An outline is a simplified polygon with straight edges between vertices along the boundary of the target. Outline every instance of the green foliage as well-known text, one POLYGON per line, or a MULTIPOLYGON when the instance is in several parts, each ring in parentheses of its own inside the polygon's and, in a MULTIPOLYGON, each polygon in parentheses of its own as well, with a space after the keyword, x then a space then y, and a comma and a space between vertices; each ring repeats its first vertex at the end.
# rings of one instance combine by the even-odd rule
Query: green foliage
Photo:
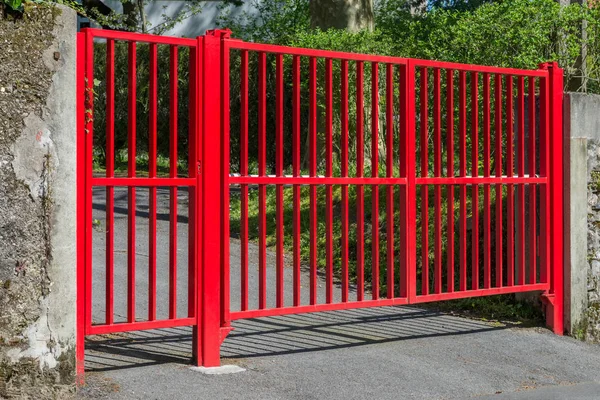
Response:
POLYGON ((16 11, 23 11, 23 9, 22 0, 1 0, 0 3, 2 3, 9 7, 11 10, 16 11))
POLYGON ((337 51, 351 51, 357 53, 375 54, 392 56, 397 55, 398 51, 397 45, 393 43, 393 39, 377 30, 373 32, 363 31, 355 33, 351 33, 344 30, 337 30, 333 29, 325 32, 316 30, 314 31, 300 31, 290 38, 286 45, 297 47, 332 50, 337 51))
MULTIPOLYGON (((118 42, 115 44, 114 125, 115 165, 117 169, 128 161, 126 151, 128 136, 128 92, 129 88, 128 61, 128 43, 118 42)), ((95 147, 94 158, 98 167, 106 165, 106 128, 107 124, 106 105, 106 42, 99 42, 94 45, 95 70, 94 75, 94 131, 95 147)), ((136 108, 137 148, 139 154, 147 153, 149 146, 149 45, 140 42, 136 49, 137 54, 136 73, 136 108)), ((157 107, 157 148, 159 156, 169 156, 170 105, 170 86, 169 75, 170 49, 166 46, 158 46, 157 107)), ((178 124, 178 152, 180 161, 187 160, 189 115, 188 105, 189 61, 189 50, 181 47, 177 54, 178 75, 177 94, 179 107, 176 119, 178 124)), ((185 164, 180 167, 185 170, 185 164)))
POLYGON ((552 0, 507 0, 494 2, 484 0, 472 2, 453 0, 430 1, 422 12, 415 12, 415 7, 423 7, 423 3, 415 3, 410 0, 381 0, 376 3, 375 14, 377 31, 373 33, 364 32, 354 33, 332 30, 325 32, 310 29, 309 0, 280 0, 261 2, 254 0, 258 13, 236 13, 231 5, 224 5, 217 25, 231 27, 235 36, 245 40, 306 47, 367 53, 375 53, 399 56, 508 67, 534 69, 542 62, 557 61, 565 70, 565 82, 581 74, 576 65, 583 46, 587 47, 583 63, 586 68, 587 91, 600 94, 600 87, 597 82, 600 77, 600 8, 574 4, 563 6, 552 0), (582 20, 586 23, 585 36, 581 35, 582 20))
POLYGON ((232 30, 234 36, 247 41, 264 41, 277 44, 287 44, 297 33, 310 31, 309 0, 275 0, 269 1, 251 0, 251 4, 256 11, 251 13, 245 12, 240 13, 234 8, 234 4, 226 3, 221 7, 221 11, 217 21, 217 26, 226 27, 232 30))
POLYGON ((397 47, 397 54, 410 57, 517 68, 536 69, 540 62, 557 61, 565 70, 565 82, 578 73, 576 66, 582 47, 587 45, 587 56, 583 61, 587 68, 587 75, 591 85, 587 91, 599 92, 596 82, 599 76, 598 66, 600 10, 576 4, 563 6, 552 0, 511 0, 496 2, 487 2, 474 9, 463 10, 454 8, 434 8, 422 15, 412 16, 403 6, 404 0, 384 0, 378 4, 376 26, 395 43, 399 43, 401 47, 397 47), (581 36, 581 24, 584 19, 587 23, 586 38, 581 36))

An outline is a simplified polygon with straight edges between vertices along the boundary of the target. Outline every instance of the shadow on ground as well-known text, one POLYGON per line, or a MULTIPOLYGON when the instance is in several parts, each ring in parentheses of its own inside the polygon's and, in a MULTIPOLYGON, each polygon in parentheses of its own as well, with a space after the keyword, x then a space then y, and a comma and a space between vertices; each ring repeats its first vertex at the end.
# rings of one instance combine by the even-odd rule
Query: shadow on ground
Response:
MULTIPOLYGON (((400 341, 422 338, 470 334, 505 329, 503 326, 493 326, 484 322, 457 318, 434 311, 408 307, 381 307, 376 308, 347 310, 234 321, 233 325, 235 329, 224 342, 221 349, 222 363, 238 363, 250 358, 309 352, 317 352, 380 343, 400 341)), ((190 364, 192 331, 191 327, 183 327, 89 337, 86 346, 86 370, 93 372, 107 371, 167 363, 190 364)))

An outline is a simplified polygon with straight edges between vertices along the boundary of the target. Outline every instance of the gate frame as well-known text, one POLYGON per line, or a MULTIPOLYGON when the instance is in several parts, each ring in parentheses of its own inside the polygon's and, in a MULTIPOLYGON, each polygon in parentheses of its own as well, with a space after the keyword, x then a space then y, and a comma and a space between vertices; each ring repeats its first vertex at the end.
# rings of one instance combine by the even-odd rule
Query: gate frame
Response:
MULTIPOLYGON (((229 205, 229 47, 227 42, 232 42, 231 31, 216 29, 196 38, 195 53, 195 74, 191 75, 190 84, 195 88, 190 107, 195 110, 195 139, 196 186, 195 274, 195 304, 189 306, 195 309, 192 341, 194 364, 209 367, 220 366, 220 346, 231 330, 228 259, 229 205), (203 193, 220 194, 203 197, 203 193)), ((88 55, 93 49, 93 42, 87 35, 94 31, 88 28, 77 34, 77 133, 77 314, 76 369, 79 384, 83 383, 86 326, 91 325, 91 300, 87 296, 91 288, 91 253, 92 239, 90 224, 92 216, 91 189, 92 172, 85 154, 91 154, 93 136, 88 134, 93 124, 93 80, 87 80, 93 73, 93 63, 88 62, 88 55)), ((563 264, 563 228, 565 215, 563 211, 563 142, 562 127, 563 71, 556 62, 540 64, 539 68, 548 72, 548 90, 541 100, 545 103, 543 120, 550 125, 550 143, 546 144, 549 151, 548 191, 550 198, 547 205, 549 217, 550 247, 548 254, 550 287, 541 297, 545 308, 547 325, 558 335, 563 335, 563 264)), ((406 245, 405 262, 407 263, 405 285, 402 289, 408 305, 421 302, 416 294, 416 223, 415 122, 415 73, 417 60, 406 59, 403 75, 405 88, 401 106, 405 115, 403 127, 407 133, 403 150, 407 161, 400 172, 406 179, 406 197, 401 204, 406 209, 405 236, 401 239, 406 245)), ((122 40, 136 40, 146 35, 123 32, 122 40)), ((440 68, 451 68, 457 64, 439 62, 440 68)), ((458 293, 456 297, 471 297, 467 291, 458 293)))

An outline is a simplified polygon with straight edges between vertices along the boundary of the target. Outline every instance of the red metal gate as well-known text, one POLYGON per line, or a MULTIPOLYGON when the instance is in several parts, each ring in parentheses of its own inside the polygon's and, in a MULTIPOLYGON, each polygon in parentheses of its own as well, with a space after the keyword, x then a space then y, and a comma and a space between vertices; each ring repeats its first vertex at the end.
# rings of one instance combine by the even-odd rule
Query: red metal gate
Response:
POLYGON ((83 339, 85 335, 189 325, 194 326, 194 354, 198 365, 219 366, 219 349, 234 320, 306 312, 416 303, 507 293, 542 291, 548 323, 558 335, 563 333, 562 302, 562 70, 554 63, 541 64, 538 70, 522 70, 249 43, 229 38, 229 31, 212 31, 194 40, 88 29, 79 34, 79 56, 78 285, 78 371, 83 372, 83 339), (94 187, 106 188, 106 269, 105 321, 92 321, 92 199, 94 187), (114 272, 114 187, 125 187, 128 193, 127 316, 123 323, 113 320, 114 272), (115 42, 126 42, 128 63, 127 114, 127 176, 114 175, 115 101, 115 42), (167 187, 170 197, 168 317, 157 319, 157 262, 156 187, 167 187), (149 188, 148 316, 142 319, 136 312, 136 189, 149 188), (159 46, 169 46, 169 177, 157 176, 157 75, 159 46), (148 45, 148 177, 136 175, 137 43, 148 45), (105 122, 106 170, 102 177, 94 174, 95 79, 94 49, 100 42, 105 48, 105 122), (177 217, 177 190, 186 186, 189 194, 188 228, 187 315, 177 317, 177 217), (183 177, 178 172, 178 110, 188 109, 187 170, 183 177), (178 51, 188 48, 188 104, 178 104, 178 51), (231 235, 239 236, 239 265, 230 265, 231 235), (269 238, 274 238, 274 262, 270 262, 269 238), (249 129, 256 129, 257 143, 249 142, 249 129), (257 265, 252 264, 250 246, 256 250, 257 265), (235 209, 235 230, 231 226, 230 209, 235 209), (240 304, 231 305, 231 288, 240 304))

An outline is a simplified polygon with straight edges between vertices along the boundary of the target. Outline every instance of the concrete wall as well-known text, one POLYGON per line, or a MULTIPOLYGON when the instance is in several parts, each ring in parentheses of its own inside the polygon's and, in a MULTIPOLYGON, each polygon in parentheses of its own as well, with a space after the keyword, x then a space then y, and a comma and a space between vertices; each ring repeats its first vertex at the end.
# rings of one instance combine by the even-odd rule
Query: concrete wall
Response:
POLYGON ((565 198, 566 202, 565 241, 565 303, 566 329, 574 336, 592 341, 600 341, 600 96, 572 93, 565 95, 564 108, 565 160, 565 198))
POLYGON ((27 4, 25 15, 17 20, 0 15, 0 397, 39 398, 64 398, 74 394, 76 298, 76 196, 75 162, 76 148, 75 78, 76 72, 76 15, 72 10, 61 7, 27 4))

